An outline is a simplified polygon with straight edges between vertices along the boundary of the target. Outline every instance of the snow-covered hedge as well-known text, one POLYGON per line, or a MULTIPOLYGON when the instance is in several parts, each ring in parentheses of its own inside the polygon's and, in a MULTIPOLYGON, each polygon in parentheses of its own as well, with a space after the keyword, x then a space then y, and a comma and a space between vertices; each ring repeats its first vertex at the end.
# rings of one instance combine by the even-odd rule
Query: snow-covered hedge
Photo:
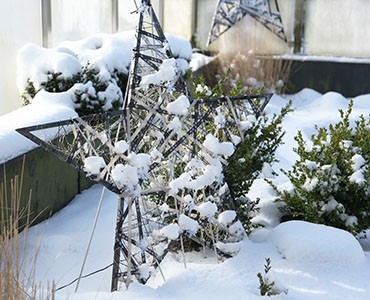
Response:
MULTIPOLYGON (((132 52, 135 42, 135 34, 132 30, 116 34, 98 34, 79 41, 65 42, 55 48, 48 49, 32 44, 25 45, 19 52, 18 59, 18 75, 17 84, 19 92, 24 100, 25 104, 31 103, 37 94, 41 91, 56 93, 71 91, 75 110, 81 115, 119 109, 123 102, 127 81, 127 76, 132 56, 132 52)), ((188 68, 192 53, 191 45, 187 40, 171 35, 166 35, 181 71, 185 73, 188 68)))
POLYGON ((353 102, 351 100, 347 112, 339 109, 341 120, 336 124, 331 124, 328 128, 322 127, 317 127, 317 134, 313 134, 309 143, 303 138, 303 134, 299 132, 295 139, 298 143, 298 147, 294 151, 300 156, 293 166, 292 170, 285 172, 291 183, 291 189, 279 190, 274 186, 279 196, 278 200, 285 204, 284 211, 288 218, 300 219, 316 223, 324 224, 348 230, 354 233, 358 233, 370 227, 370 121, 369 116, 360 116, 353 125, 350 121, 350 115, 352 111, 353 102))

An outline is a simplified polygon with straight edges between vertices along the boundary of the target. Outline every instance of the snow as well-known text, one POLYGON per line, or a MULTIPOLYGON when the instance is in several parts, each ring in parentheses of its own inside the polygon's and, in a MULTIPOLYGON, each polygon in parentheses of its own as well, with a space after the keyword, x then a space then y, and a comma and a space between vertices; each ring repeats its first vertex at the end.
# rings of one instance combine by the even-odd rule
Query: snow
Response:
POLYGON ((129 165, 118 164, 113 167, 111 174, 113 180, 118 188, 127 190, 128 193, 133 196, 139 196, 140 192, 139 180, 136 167, 129 165))
MULTIPOLYGON (((79 300, 96 299, 103 300, 114 299, 141 300, 164 299, 262 299, 259 295, 257 273, 263 271, 266 257, 271 258, 271 278, 289 292, 273 298, 279 299, 322 300, 346 299, 367 300, 370 292, 368 281, 370 277, 370 255, 362 251, 356 240, 347 232, 335 228, 295 221, 281 224, 274 229, 261 229, 255 232, 254 236, 239 242, 225 245, 225 250, 239 252, 236 256, 223 262, 217 260, 210 250, 204 258, 204 253, 185 253, 187 263, 185 268, 182 259, 175 253, 169 253, 160 266, 165 278, 156 270, 145 286, 135 282, 131 284, 128 290, 124 288, 118 292, 110 293, 111 268, 81 280, 78 292, 74 293, 75 283, 57 292, 56 299, 70 299, 79 300)), ((46 284, 53 278, 58 288, 78 277, 102 187, 96 185, 77 196, 65 209, 55 215, 48 221, 32 227, 29 233, 28 246, 32 249, 35 244, 39 244, 39 254, 36 266, 36 279, 46 284)), ((109 265, 112 260, 117 198, 112 192, 106 191, 100 216, 86 266, 86 274, 109 265)), ((170 224, 166 231, 168 236, 174 233, 179 229, 175 224, 170 224)), ((153 270, 144 264, 142 274, 145 278, 149 272, 153 270)), ((231 214, 226 220, 233 220, 231 214)))
MULTIPOLYGON (((61 93, 49 93, 42 89, 38 91, 31 104, 0 117, 0 164, 36 148, 36 144, 28 140, 14 130, 18 128, 68 119, 76 116, 75 91, 80 91, 81 96, 87 95, 96 96, 100 99, 106 100, 104 109, 110 109, 112 105, 112 100, 122 98, 122 93, 117 86, 108 81, 115 70, 127 74, 132 58, 132 50, 136 40, 134 31, 126 31, 114 34, 105 34, 99 33, 78 41, 66 41, 54 48, 47 49, 33 44, 24 45, 18 52, 17 69, 17 85, 20 95, 25 90, 28 81, 32 81, 37 89, 46 81, 50 73, 60 73, 59 77, 70 78, 81 72, 84 67, 94 68, 100 71, 98 75, 101 80, 109 82, 106 90, 97 93, 90 82, 83 84, 76 84, 68 91, 61 93)), ((176 63, 184 73, 189 67, 188 61, 192 56, 191 44, 183 38, 169 34, 165 34, 176 60, 172 59, 164 63, 170 65, 165 68, 166 77, 174 75, 173 67, 176 63)), ((55 136, 50 130, 45 138, 49 139, 55 136)))
POLYGON ((323 264, 348 266, 349 265, 365 263, 366 261, 365 255, 360 245, 353 235, 346 231, 332 227, 300 221, 290 221, 279 225, 273 229, 269 238, 280 254, 289 261, 323 264), (294 246, 291 245, 294 240, 294 246))
POLYGON ((199 53, 193 53, 192 56, 192 58, 189 65, 190 67, 193 72, 208 64, 214 60, 215 58, 216 57, 212 57, 199 53))
POLYGON ((88 176, 93 175, 97 176, 98 175, 99 175, 102 169, 106 166, 105 162, 103 158, 98 156, 89 156, 91 157, 87 157, 84 161, 84 169, 88 176))
POLYGON ((365 165, 365 159, 361 156, 363 155, 357 154, 355 154, 352 158, 352 167, 353 171, 358 171, 361 167, 365 165))
POLYGON ((173 57, 169 59, 165 59, 159 67, 159 69, 156 73, 150 74, 143 76, 140 82, 140 86, 144 87, 148 87, 150 84, 157 85, 164 84, 162 83, 169 82, 174 82, 176 78, 177 74, 177 69, 178 69, 176 61, 173 57))
POLYGON ((122 154, 126 152, 129 148, 129 146, 127 142, 123 140, 119 140, 121 141, 117 141, 114 146, 114 151, 118 154, 122 154))
MULTIPOLYGON (((291 300, 326 300, 345 299, 367 300, 370 296, 370 246, 369 238, 364 238, 359 241, 347 232, 326 226, 294 221, 279 224, 279 212, 273 191, 264 180, 264 176, 271 176, 270 170, 255 180, 247 196, 253 200, 259 198, 260 213, 254 221, 264 224, 264 228, 257 229, 248 237, 234 243, 221 245, 226 251, 239 253, 231 259, 219 261, 212 250, 184 254, 187 263, 185 269, 182 254, 169 253, 161 264, 164 279, 158 270, 153 271, 148 265, 141 266, 141 274, 144 278, 153 273, 146 286, 133 282, 128 290, 122 289, 114 293, 110 293, 111 268, 81 280, 78 292, 74 294, 75 284, 66 287, 57 292, 56 299, 70 299, 74 300, 95 299, 101 300, 116 299, 135 300, 168 299, 260 299, 256 274, 263 271, 266 258, 271 258, 271 279, 288 292, 273 298, 291 300)), ((54 279, 57 287, 61 287, 75 279, 79 274, 102 189, 98 184, 79 195, 65 208, 46 221, 32 227, 28 232, 27 249, 39 249, 36 264, 26 264, 32 272, 35 266, 35 279, 46 287, 54 279)), ((309 138, 315 131, 314 124, 325 126, 340 120, 338 109, 346 110, 349 101, 338 93, 330 92, 323 95, 310 89, 305 89, 294 95, 274 95, 266 109, 268 117, 278 112, 292 98, 294 111, 288 114, 283 123, 285 143, 277 149, 278 161, 270 167, 281 175, 273 182, 280 186, 288 186, 287 181, 279 169, 289 170, 297 157, 292 149, 297 146, 294 137, 299 129, 305 138, 309 138)), ((15 128, 58 120, 76 116, 73 104, 73 91, 57 94, 43 92, 39 92, 32 104, 0 118, 0 159, 3 161, 30 150, 34 145, 14 131, 15 128)), ((113 257, 114 232, 116 220, 117 195, 105 190, 102 207, 84 274, 95 271, 111 264, 113 257)), ((161 156, 160 152, 151 154, 131 154, 128 165, 117 165, 111 175, 119 187, 127 187, 132 196, 140 192, 138 172, 141 176, 145 176, 150 162, 161 156)), ((172 193, 185 188, 197 190, 213 182, 222 182, 222 166, 217 163, 205 166, 198 162, 196 166, 169 183, 172 193), (201 176, 196 177, 195 168, 205 168, 201 176)), ((181 231, 196 233, 200 227, 197 222, 182 213, 177 224, 171 224, 161 230, 160 235, 172 239, 181 231)), ((226 211, 216 216, 218 223, 237 236, 243 233, 240 222, 235 222, 235 211, 226 211)), ((351 123, 362 113, 368 119, 370 108, 370 95, 355 96, 351 123)), ((85 49, 86 56, 104 47, 104 38, 83 41, 76 46, 85 49)), ((190 194, 184 197, 190 209, 197 208, 205 217, 213 216, 212 203, 196 206, 190 194)), ((41 80, 47 68, 54 68, 71 75, 75 69, 64 70, 62 65, 54 64, 50 61, 43 64, 44 71, 34 75, 41 80)), ((355 181, 367 166, 362 165, 360 157, 354 156, 352 160, 355 181)), ((92 157, 85 167, 95 174, 102 165, 97 157, 92 157)), ((63 61, 72 47, 57 50, 55 62, 63 61)), ((114 144, 117 153, 125 153, 127 146, 124 141, 114 144)), ((227 155, 218 151, 221 143, 214 137, 210 137, 211 142, 216 140, 216 154, 227 155)), ((349 224, 357 222, 353 216, 343 216, 349 224)), ((67 64, 78 67, 76 60, 68 57, 67 64)), ((327 209, 332 209, 337 203, 333 198, 327 209)), ((35 58, 40 49, 32 49, 35 58)), ((314 165, 307 161, 307 166, 314 169, 314 165)), ((163 207, 163 213, 170 208, 163 207)), ((95 63, 103 63, 97 59, 95 63)))
POLYGON ((208 201, 201 204, 196 208, 198 212, 199 212, 201 216, 206 218, 210 220, 214 219, 214 217, 216 213, 218 210, 217 206, 215 203, 208 201))
POLYGON ((237 216, 235 211, 231 210, 227 210, 219 214, 218 218, 218 222, 224 226, 224 227, 228 227, 229 225, 230 224, 235 220, 237 216))
POLYGON ((230 142, 219 142, 219 140, 214 136, 212 134, 208 134, 203 144, 206 148, 215 154, 220 155, 227 157, 231 156, 234 152, 234 145, 230 142))
POLYGON ((182 116, 182 115, 186 115, 188 113, 188 109, 190 105, 189 99, 184 95, 181 95, 174 101, 170 103, 166 106, 166 111, 167 109, 168 113, 182 116))
MULTIPOLYGON (((111 80, 111 74, 117 71, 127 75, 132 57, 132 50, 136 41, 134 31, 126 31, 114 34, 107 34, 99 33, 78 41, 66 41, 62 43, 55 48, 46 49, 33 44, 28 44, 22 47, 18 54, 17 81, 18 90, 21 94, 26 87, 28 79, 35 84, 36 89, 40 88, 42 83, 47 81, 48 73, 60 73, 60 77, 69 78, 82 71, 83 67, 88 67, 99 71, 98 76, 103 82, 111 80)), ((170 34, 166 34, 167 39, 175 57, 177 58, 180 69, 183 73, 189 68, 188 62, 192 56, 192 51, 190 43, 183 38, 170 34)), ((173 58, 172 64, 177 61, 173 58)), ((168 71, 168 67, 163 68, 168 71)))
POLYGON ((161 235, 166 237, 171 240, 175 240, 179 237, 180 229, 179 225, 177 224, 170 224, 160 229, 160 233, 161 235))
POLYGON ((19 90, 22 91, 25 89, 27 83, 27 79, 34 83, 36 90, 40 88, 42 83, 47 81, 48 77, 48 73, 60 73, 60 76, 66 78, 70 78, 81 71, 82 67, 77 58, 69 52, 64 49, 48 49, 32 44, 27 44, 21 48, 18 54, 18 80, 17 85, 19 90))
MULTIPOLYGON (((41 124, 76 117, 77 115, 73 107, 73 93, 69 91, 67 92, 55 94, 44 91, 40 91, 34 99, 33 104, 21 108, 17 110, 4 115, 0 117, 0 164, 25 153, 37 147, 35 144, 15 131, 15 129, 29 126, 37 124, 41 124)), ((45 131, 45 138, 48 139, 53 138, 56 134, 51 130, 45 131)))
POLYGON ((195 235, 200 228, 200 226, 197 221, 183 214, 181 214, 178 219, 178 223, 181 230, 181 232, 185 232, 190 235, 195 235))

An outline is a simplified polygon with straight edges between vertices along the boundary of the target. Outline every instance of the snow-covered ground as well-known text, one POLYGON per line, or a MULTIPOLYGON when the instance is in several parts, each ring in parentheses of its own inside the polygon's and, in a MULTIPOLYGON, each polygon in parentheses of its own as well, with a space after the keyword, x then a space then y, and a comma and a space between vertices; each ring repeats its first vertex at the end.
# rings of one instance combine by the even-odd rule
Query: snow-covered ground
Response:
MULTIPOLYGON (((269 170, 264 170, 263 176, 255 181, 248 195, 252 199, 260 198, 261 213, 260 217, 266 226, 254 232, 243 241, 240 253, 234 257, 223 262, 218 261, 211 251, 204 253, 186 253, 186 269, 181 253, 169 253, 161 265, 162 275, 158 271, 145 286, 133 282, 127 291, 123 286, 120 291, 110 293, 111 268, 81 280, 78 291, 74 293, 76 283, 57 291, 56 299, 86 300, 94 299, 103 300, 114 299, 139 300, 160 299, 164 300, 183 299, 260 299, 257 272, 263 273, 266 258, 271 258, 271 279, 275 281, 275 286, 286 292, 276 296, 272 299, 328 300, 337 299, 344 300, 348 299, 365 300, 370 299, 370 253, 364 250, 353 236, 347 232, 329 227, 296 221, 279 224, 278 211, 273 202, 274 194, 272 190, 263 179, 271 176, 269 170)), ((57 287, 62 287, 77 278, 81 268, 99 201, 103 188, 98 184, 79 195, 64 209, 56 214, 49 220, 31 228, 27 242, 30 250, 39 245, 35 276, 45 287, 54 279, 57 287)), ((305 89, 294 95, 279 96, 275 94, 266 109, 268 116, 279 112, 289 99, 293 100, 294 111, 288 114, 283 123, 285 132, 284 143, 277 151, 277 158, 281 161, 273 165, 274 170, 289 169, 297 157, 292 149, 295 145, 294 137, 300 129, 306 138, 315 132, 314 125, 324 126, 339 120, 338 108, 346 110, 349 101, 338 93, 330 92, 323 95, 310 89, 305 89)), ((114 231, 116 215, 117 198, 115 194, 105 190, 103 204, 89 254, 87 258, 84 275, 105 267, 112 263, 114 231)), ((352 121, 361 114, 369 118, 370 104, 370 95, 363 95, 354 98, 352 121)), ((275 181, 279 184, 284 184, 286 178, 281 175, 275 181)), ((29 266, 35 265, 30 261, 29 266)))

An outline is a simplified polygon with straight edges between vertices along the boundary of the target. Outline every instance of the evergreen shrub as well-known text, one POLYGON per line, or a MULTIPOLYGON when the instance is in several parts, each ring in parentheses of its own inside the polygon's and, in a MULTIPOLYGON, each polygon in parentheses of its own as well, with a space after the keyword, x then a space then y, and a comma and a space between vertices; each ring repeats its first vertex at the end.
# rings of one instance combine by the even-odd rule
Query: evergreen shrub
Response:
MULTIPOLYGON (((258 204, 259 200, 253 201, 245 196, 248 192, 254 180, 259 177, 264 167, 277 161, 275 154, 277 147, 282 144, 282 140, 285 133, 282 127, 282 122, 285 117, 291 110, 291 100, 281 110, 280 114, 274 114, 270 120, 265 113, 258 117, 253 124, 248 130, 244 140, 238 145, 236 150, 232 156, 228 159, 228 164, 224 171, 225 180, 229 187, 232 198, 235 205, 235 209, 241 222, 248 233, 257 225, 253 225, 251 220, 258 211, 258 204)), ((227 76, 231 74, 229 72, 226 76, 222 76, 216 85, 212 89, 207 86, 204 78, 199 78, 199 83, 195 84, 197 88, 195 94, 195 98, 217 98, 225 95, 230 96, 239 96, 245 94, 242 83, 236 83, 229 91, 225 87, 228 81, 227 76)), ((263 88, 258 93, 264 93, 263 88)))
POLYGON ((283 171, 289 179, 292 185, 291 189, 280 190, 270 182, 278 196, 277 200, 283 203, 282 209, 285 219, 298 219, 328 225, 347 230, 355 234, 370 228, 370 119, 361 115, 352 127, 350 120, 350 116, 354 102, 350 101, 347 111, 339 110, 341 120, 336 124, 331 124, 328 128, 316 127, 317 133, 312 135, 310 144, 305 141, 300 131, 295 138, 299 146, 293 150, 300 156, 290 171, 283 171))

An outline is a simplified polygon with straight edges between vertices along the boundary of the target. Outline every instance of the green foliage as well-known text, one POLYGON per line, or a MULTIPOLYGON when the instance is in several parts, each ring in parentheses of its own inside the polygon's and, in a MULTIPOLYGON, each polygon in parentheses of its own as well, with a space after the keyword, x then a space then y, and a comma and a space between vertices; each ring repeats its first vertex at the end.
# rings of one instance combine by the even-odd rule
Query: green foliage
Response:
MULTIPOLYGON (((235 209, 244 227, 248 233, 256 226, 251 223, 251 219, 258 213, 258 201, 252 201, 245 196, 248 192, 254 180, 261 174, 263 167, 276 161, 275 152, 278 146, 282 143, 282 139, 285 133, 282 128, 282 122, 284 118, 291 110, 291 102, 289 102, 282 109, 279 115, 274 115, 271 120, 264 114, 257 119, 247 131, 244 139, 237 147, 236 151, 228 161, 228 165, 224 171, 225 180, 228 185, 235 204, 235 209)), ((220 79, 214 88, 210 89, 207 85, 204 77, 200 77, 198 82, 193 84, 195 88, 194 94, 195 98, 202 99, 213 97, 214 98, 226 95, 225 90, 227 90, 227 76, 220 79)), ((227 96, 239 96, 244 94, 241 82, 235 85, 227 92, 227 96)))
POLYGON ((339 110, 341 120, 336 124, 332 124, 327 128, 320 128, 316 127, 317 133, 311 136, 312 146, 308 146, 300 131, 295 138, 299 146, 293 150, 300 156, 289 172, 283 171, 288 177, 293 186, 292 190, 280 190, 270 182, 278 195, 278 200, 285 204, 282 209, 286 219, 300 219, 315 223, 325 224, 347 230, 355 234, 370 227, 370 120, 361 115, 352 128, 349 117, 352 111, 353 102, 351 101, 346 112, 339 110))
POLYGON ((77 82, 80 80, 80 74, 77 74, 71 77, 64 77, 63 78, 62 73, 52 73, 48 72, 47 76, 48 80, 41 85, 43 90, 44 89, 48 92, 53 92, 55 93, 67 91, 69 89, 77 82))
POLYGON ((285 132, 282 129, 282 122, 287 113, 290 112, 291 101, 284 107, 283 107, 279 115, 274 115, 271 121, 265 116, 261 116, 249 130, 243 142, 240 143, 233 156, 229 159, 229 163, 225 171, 225 179, 228 184, 234 199, 236 199, 246 194, 249 190, 253 182, 260 174, 265 164, 270 164, 276 161, 275 154, 277 147, 281 144, 285 132))
POLYGON ((259 284, 260 294, 262 296, 270 296, 277 295, 281 292, 275 287, 275 282, 270 280, 269 275, 269 273, 271 269, 271 258, 267 258, 265 259, 266 263, 264 266, 264 276, 260 273, 256 274, 259 280, 259 284))
POLYGON ((106 111, 119 109, 123 102, 123 92, 125 91, 127 80, 125 81, 124 79, 126 75, 116 72, 110 75, 113 77, 107 81, 102 81, 99 75, 99 70, 87 67, 84 70, 81 77, 81 82, 84 84, 79 86, 75 89, 75 100, 76 110, 79 115, 85 115, 103 112, 106 111))
POLYGON ((123 102, 123 95, 124 95, 127 83, 127 75, 116 70, 111 73, 109 79, 102 79, 99 73, 99 70, 88 64, 82 70, 82 72, 76 74, 71 77, 63 77, 61 73, 48 73, 47 80, 41 84, 40 88, 36 89, 34 83, 29 80, 25 89, 22 95, 24 105, 30 104, 38 91, 42 90, 55 93, 65 92, 72 89, 74 96, 75 111, 81 116, 112 110, 116 110, 120 108, 123 102))

